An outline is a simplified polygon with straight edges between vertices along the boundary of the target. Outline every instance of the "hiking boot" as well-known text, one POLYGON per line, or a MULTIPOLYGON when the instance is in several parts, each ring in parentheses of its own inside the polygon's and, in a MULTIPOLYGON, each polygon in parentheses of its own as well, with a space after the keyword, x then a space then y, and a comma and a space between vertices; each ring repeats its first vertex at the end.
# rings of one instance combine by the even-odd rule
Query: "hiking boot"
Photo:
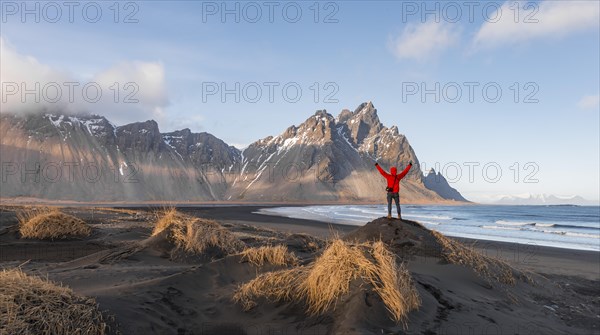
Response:
POLYGON ((392 217, 391 214, 388 214, 387 217, 389 219, 393 218, 392 217))
POLYGON ((402 220, 401 216, 399 213, 397 217, 399 220, 402 220))

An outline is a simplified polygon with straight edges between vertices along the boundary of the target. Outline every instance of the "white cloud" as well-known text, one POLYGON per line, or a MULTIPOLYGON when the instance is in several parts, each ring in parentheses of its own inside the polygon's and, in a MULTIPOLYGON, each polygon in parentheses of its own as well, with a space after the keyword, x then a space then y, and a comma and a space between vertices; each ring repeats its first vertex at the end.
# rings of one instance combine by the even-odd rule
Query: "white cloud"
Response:
POLYGON ((388 46, 398 59, 408 59, 423 60, 428 59, 440 53, 457 42, 459 37, 459 34, 454 25, 443 23, 437 23, 432 21, 418 24, 408 23, 401 34, 395 38, 390 38, 388 46))
MULTIPOLYGON (((2 93, 1 95, 2 111, 13 111, 20 112, 32 110, 39 107, 35 101, 36 97, 32 95, 26 95, 24 100, 21 99, 21 83, 26 83, 25 88, 29 89, 35 86, 35 83, 68 82, 72 81, 71 76, 66 72, 56 70, 46 65, 41 63, 35 58, 18 54, 16 51, 7 41, 0 37, 0 53, 2 56, 0 65, 1 69, 0 74, 1 89, 2 93), (15 95, 11 94, 12 90, 16 90, 15 95)), ((59 101, 54 105, 58 108, 65 108, 66 104, 59 101)))
POLYGON ((600 106, 600 95, 596 94, 597 95, 587 95, 582 98, 581 99, 578 103, 578 107, 582 109, 598 109, 600 106))
POLYGON ((87 78, 76 75, 64 70, 55 69, 31 56, 21 54, 4 39, 0 37, 1 68, 0 81, 2 85, 1 100, 1 112, 27 113, 44 111, 74 113, 85 112, 103 115, 118 124, 149 119, 155 119, 160 122, 164 117, 164 109, 168 104, 164 66, 158 62, 124 61, 87 78), (36 92, 26 95, 24 89, 36 92))
POLYGON ((600 20, 600 2, 595 0, 589 1, 578 1, 574 0, 562 1, 547 1, 537 3, 519 2, 518 17, 516 8, 512 7, 514 2, 510 1, 505 2, 496 14, 500 15, 496 20, 494 14, 489 14, 490 22, 484 23, 474 37, 473 44, 474 48, 487 48, 494 47, 504 44, 510 44, 538 38, 548 37, 552 38, 561 37, 576 32, 599 27, 600 20))
POLYGON ((239 150, 243 151, 245 149, 251 144, 247 143, 232 143, 226 142, 227 144, 236 148, 239 150))
POLYGON ((171 116, 164 124, 164 130, 161 127, 161 131, 173 131, 188 128, 194 131, 203 130, 204 126, 205 117, 201 114, 197 113, 196 114, 176 115, 171 116))

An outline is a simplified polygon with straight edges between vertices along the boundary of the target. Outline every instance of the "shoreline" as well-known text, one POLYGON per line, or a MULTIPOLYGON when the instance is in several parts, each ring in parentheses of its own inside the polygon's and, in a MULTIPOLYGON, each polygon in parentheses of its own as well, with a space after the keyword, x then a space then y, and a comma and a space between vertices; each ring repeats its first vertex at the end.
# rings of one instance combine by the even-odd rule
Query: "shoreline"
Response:
MULTIPOLYGON (((477 239, 458 237, 450 237, 464 244, 472 245, 483 254, 500 258, 514 265, 537 272, 555 275, 580 275, 585 278, 593 280, 600 280, 600 252, 596 251, 572 249, 547 246, 528 245, 510 242, 477 239)), ((268 206, 252 205, 254 206, 223 207, 178 207, 180 211, 227 223, 239 223, 259 226, 292 233, 306 233, 324 238, 329 237, 336 233, 342 235, 359 228, 359 226, 329 223, 316 220, 291 218, 280 216, 259 214, 253 213, 261 208, 272 207, 268 206)))
MULTIPOLYGON (((468 233, 457 233, 457 235, 448 234, 443 231, 439 231, 450 237, 458 239, 482 241, 485 242, 499 242, 519 244, 525 246, 540 246, 560 249, 586 251, 596 252, 600 253, 600 239, 598 242, 598 248, 586 247, 586 245, 566 244, 558 242, 531 240, 524 238, 519 238, 513 239, 510 237, 505 237, 486 234, 468 233)), ((351 222, 344 222, 344 220, 338 220, 331 218, 324 216, 320 216, 313 213, 313 217, 293 214, 288 218, 313 220, 327 224, 331 223, 335 224, 359 227, 363 225, 367 222, 376 219, 376 217, 364 217, 365 223, 361 220, 349 220, 358 222, 358 224, 351 222), (326 220, 331 219, 331 221, 326 220)), ((285 217, 287 213, 281 213, 272 209, 272 207, 265 207, 259 210, 263 215, 285 217)), ((406 204, 402 206, 412 207, 416 205, 406 204)), ((411 219, 418 221, 420 216, 416 215, 416 219, 411 219)), ((435 207, 444 208, 442 204, 435 207)), ((500 207, 495 205, 487 205, 494 207, 500 207)), ((550 205, 561 207, 563 205, 550 205)), ((526 207, 538 207, 529 205, 526 207)), ((589 206, 594 208, 599 206, 589 206)), ((409 212, 408 217, 412 216, 409 212)), ((547 206, 538 206, 542 208, 547 206)), ((429 229, 438 229, 433 227, 429 229)), ((294 206, 286 206, 289 207, 296 207, 294 206)), ((587 207, 585 206, 577 206, 580 207, 587 207)))
MULTIPOLYGON (((471 245, 485 255, 497 257, 517 266, 541 273, 556 275, 580 276, 592 280, 600 280, 600 252, 596 251, 572 249, 548 246, 541 246, 499 241, 459 237, 450 237, 467 245, 471 245)), ((215 220, 225 224, 238 224, 266 228, 285 233, 303 233, 327 239, 335 235, 342 236, 361 227, 359 226, 325 222, 311 219, 304 219, 254 213, 262 208, 279 207, 279 205, 247 204, 248 205, 214 206, 178 206, 179 211, 196 216, 215 220)), ((153 206, 113 206, 132 210, 153 211, 153 206)), ((74 209, 84 209, 88 206, 73 206, 74 209)), ((295 204, 285 204, 289 206, 300 207, 305 205, 295 204)))

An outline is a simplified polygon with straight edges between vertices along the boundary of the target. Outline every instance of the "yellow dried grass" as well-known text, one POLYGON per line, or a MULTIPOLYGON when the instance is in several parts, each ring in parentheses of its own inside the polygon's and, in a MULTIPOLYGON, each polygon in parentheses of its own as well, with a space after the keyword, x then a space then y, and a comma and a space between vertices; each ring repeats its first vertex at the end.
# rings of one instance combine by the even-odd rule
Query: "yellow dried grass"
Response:
POLYGON ((265 264, 279 265, 283 266, 294 265, 298 264, 298 258, 288 250, 287 246, 281 245, 275 246, 264 246, 253 248, 246 248, 241 254, 241 261, 245 263, 245 261, 257 266, 262 266, 265 264))
POLYGON ((19 269, 0 270, 0 334, 45 335, 102 335, 108 333, 107 325, 94 299, 76 295, 71 289, 57 285, 47 280, 34 276, 27 275, 19 269))
POLYGON ((339 239, 332 240, 332 242, 318 259, 313 263, 310 271, 300 287, 303 296, 306 297, 309 314, 316 315, 324 312, 341 296, 348 293, 351 281, 362 276, 369 278, 374 277, 376 265, 371 262, 363 253, 359 245, 350 245, 339 239))
POLYGON ((103 212, 112 212, 122 214, 135 215, 141 212, 137 210, 128 209, 124 208, 103 207, 93 207, 89 210, 103 212))
POLYGON ((403 264, 398 266, 395 255, 388 250, 383 242, 379 241, 373 244, 372 255, 379 266, 376 267, 376 276, 371 277, 371 281, 393 319, 397 321, 405 321, 405 317, 410 311, 419 307, 421 303, 421 301, 417 291, 413 284, 411 276, 408 270, 403 264))
MULTIPOLYGON (((449 263, 463 265, 471 268, 480 276, 489 280, 491 279, 505 284, 514 285, 516 281, 514 274, 515 270, 506 262, 492 257, 486 256, 475 250, 474 246, 467 246, 455 240, 449 238, 434 230, 431 231, 443 249, 441 254, 449 263)), ((533 281, 527 275, 526 279, 533 281)))
POLYGON ((351 244, 336 238, 330 243, 321 256, 308 266, 266 273, 239 287, 233 298, 235 302, 239 302, 245 310, 254 307, 258 298, 263 297, 271 301, 305 301, 308 315, 316 315, 326 313, 343 296, 348 295, 353 280, 359 280, 371 286, 374 291, 380 296, 394 321, 405 323, 408 312, 420 306, 420 299, 414 286, 410 275, 403 264, 398 265, 396 257, 393 253, 389 252, 382 242, 376 242, 372 244, 351 244))
POLYGON ((170 208, 165 210, 159 215, 152 234, 154 236, 168 229, 168 238, 175 244, 177 249, 190 254, 202 254, 207 248, 215 247, 221 250, 227 254, 237 253, 243 249, 244 243, 232 234, 231 232, 224 228, 215 221, 191 217, 178 212, 175 208, 170 208))
POLYGON ((40 207, 32 207, 21 210, 16 214, 19 222, 19 232, 22 238, 35 239, 64 239, 78 237, 86 237, 90 235, 92 230, 84 221, 71 215, 66 214, 62 212, 58 208, 40 207))
POLYGON ((242 305, 243 310, 249 310, 257 305, 256 301, 259 297, 263 297, 272 302, 283 301, 297 301, 303 298, 297 288, 302 284, 302 279, 307 275, 308 267, 297 267, 291 269, 268 272, 263 274, 238 288, 233 297, 234 301, 242 305))

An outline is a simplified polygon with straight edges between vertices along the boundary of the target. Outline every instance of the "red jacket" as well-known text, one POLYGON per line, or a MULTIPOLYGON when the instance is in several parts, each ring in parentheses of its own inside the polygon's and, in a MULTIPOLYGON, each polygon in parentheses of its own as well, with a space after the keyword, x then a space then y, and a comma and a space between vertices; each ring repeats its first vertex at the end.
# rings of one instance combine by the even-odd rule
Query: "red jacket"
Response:
POLYGON ((379 165, 376 165, 376 167, 381 174, 381 175, 385 177, 387 181, 387 186, 393 188, 392 192, 396 193, 399 192, 400 186, 399 184, 401 179, 403 179, 405 176, 409 171, 412 166, 410 163, 400 174, 397 174, 397 170, 396 167, 392 167, 390 171, 390 173, 388 173, 382 169, 379 165))

